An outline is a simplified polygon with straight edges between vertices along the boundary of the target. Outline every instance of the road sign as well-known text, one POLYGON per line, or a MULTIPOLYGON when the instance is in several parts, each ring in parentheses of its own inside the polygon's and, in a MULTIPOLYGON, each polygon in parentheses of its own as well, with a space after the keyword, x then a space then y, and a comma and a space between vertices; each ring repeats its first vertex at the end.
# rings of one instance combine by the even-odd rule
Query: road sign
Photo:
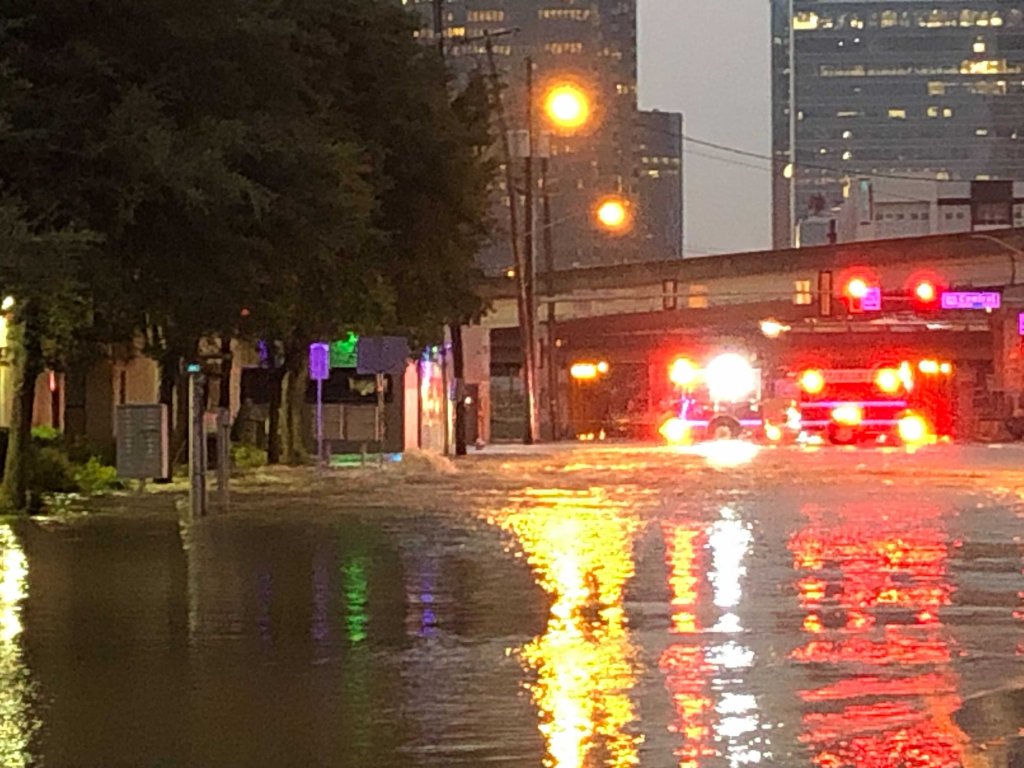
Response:
POLYGON ((882 307, 882 302, 881 289, 875 285, 874 287, 869 287, 860 302, 861 311, 880 311, 882 307))
POLYGON ((359 338, 357 352, 357 373, 364 374, 393 373, 404 369, 410 353, 407 339, 403 337, 383 336, 359 338))
POLYGON ((311 380, 318 381, 324 381, 330 378, 330 348, 328 344, 322 343, 312 343, 309 349, 309 375, 311 380))
POLYGON ((941 309, 958 310, 995 310, 1001 308, 1001 294, 997 292, 964 292, 943 292, 941 298, 941 309))

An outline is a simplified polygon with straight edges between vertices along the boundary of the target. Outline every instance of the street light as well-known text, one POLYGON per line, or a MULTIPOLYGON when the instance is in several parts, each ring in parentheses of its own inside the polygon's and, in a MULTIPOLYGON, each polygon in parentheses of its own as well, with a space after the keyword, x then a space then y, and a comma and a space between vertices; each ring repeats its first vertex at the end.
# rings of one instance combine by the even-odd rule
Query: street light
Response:
POLYGON ((614 234, 623 233, 629 230, 632 224, 632 217, 628 201, 620 196, 608 196, 599 201, 595 210, 595 217, 599 225, 607 231, 614 234))
POLYGON ((561 83, 550 88, 545 95, 543 105, 544 112, 548 120, 554 127, 567 131, 573 131, 584 126, 590 118, 591 110, 589 97, 585 90, 573 83, 561 83))

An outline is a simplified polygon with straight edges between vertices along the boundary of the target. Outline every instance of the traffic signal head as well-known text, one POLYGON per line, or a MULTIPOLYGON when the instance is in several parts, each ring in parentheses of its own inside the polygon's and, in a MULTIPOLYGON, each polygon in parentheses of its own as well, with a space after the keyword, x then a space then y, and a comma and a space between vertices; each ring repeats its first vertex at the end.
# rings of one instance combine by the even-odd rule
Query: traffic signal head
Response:
POLYGON ((923 303, 930 304, 934 302, 937 297, 937 290, 935 286, 931 281, 924 280, 917 283, 914 289, 915 298, 923 303))
POLYGON ((864 299, 868 294, 870 287, 865 279, 859 277, 855 277, 848 281, 846 288, 846 295, 852 299, 859 300, 864 299))

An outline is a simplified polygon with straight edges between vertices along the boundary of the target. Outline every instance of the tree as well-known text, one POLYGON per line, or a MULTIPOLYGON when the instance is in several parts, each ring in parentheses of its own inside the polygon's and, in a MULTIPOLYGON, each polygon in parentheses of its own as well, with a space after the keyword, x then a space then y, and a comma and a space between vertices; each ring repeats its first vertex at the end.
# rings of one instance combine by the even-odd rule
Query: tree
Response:
POLYGON ((450 99, 450 80, 438 58, 415 42, 410 14, 384 0, 220 0, 95 0, 85 5, 49 0, 11 0, 0 8, 0 48, 7 56, 0 79, 0 185, 10 200, 9 226, 24 236, 10 239, 7 250, 35 248, 34 265, 60 284, 38 292, 23 281, 26 301, 18 303, 30 376, 47 344, 67 355, 75 340, 112 343, 145 339, 147 351, 161 362, 165 402, 180 385, 182 362, 196 355, 201 339, 252 333, 284 351, 280 379, 293 395, 285 420, 299 425, 307 344, 352 329, 367 332, 395 331, 435 339, 443 323, 468 317, 481 308, 472 291, 472 255, 486 231, 487 107, 478 83, 450 99))

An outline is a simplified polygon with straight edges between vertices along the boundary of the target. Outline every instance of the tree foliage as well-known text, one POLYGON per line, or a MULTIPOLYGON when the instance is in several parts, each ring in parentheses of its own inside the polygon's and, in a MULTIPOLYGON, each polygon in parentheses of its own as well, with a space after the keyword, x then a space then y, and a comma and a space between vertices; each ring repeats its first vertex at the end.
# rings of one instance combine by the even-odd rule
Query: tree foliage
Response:
POLYGON ((443 323, 470 317, 481 308, 472 291, 474 253, 487 232, 486 189, 492 171, 481 149, 489 143, 486 95, 478 82, 456 92, 436 52, 417 44, 407 12, 385 0, 90 0, 9 0, 0 7, 0 195, 0 291, 15 293, 28 375, 45 364, 59 366, 76 344, 144 339, 171 381, 202 338, 251 334, 293 350, 350 328, 436 338, 443 323))

